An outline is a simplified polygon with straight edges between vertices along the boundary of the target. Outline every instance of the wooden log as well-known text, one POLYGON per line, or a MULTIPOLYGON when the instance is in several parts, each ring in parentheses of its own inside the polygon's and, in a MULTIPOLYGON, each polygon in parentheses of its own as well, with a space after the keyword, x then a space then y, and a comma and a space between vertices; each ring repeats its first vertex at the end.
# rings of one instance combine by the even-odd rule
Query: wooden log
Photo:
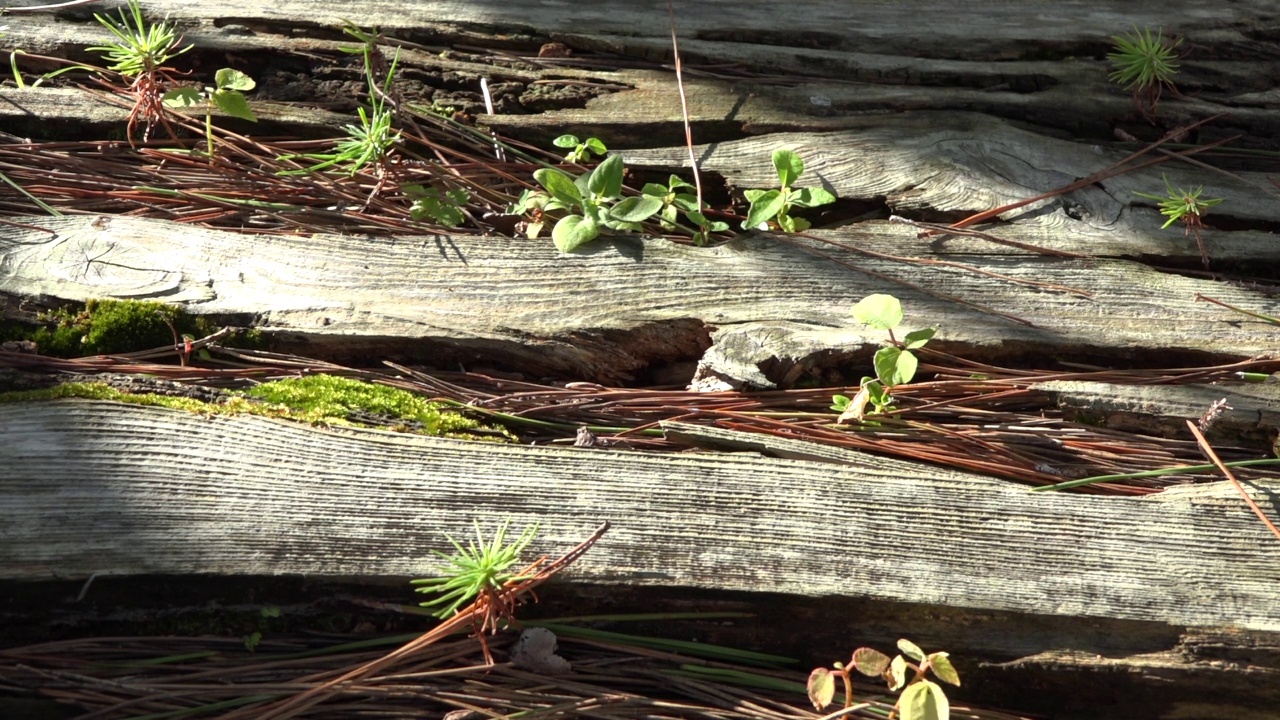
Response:
MULTIPOLYGON (((886 598, 1033 614, 1145 620, 1279 632, 1280 546, 1229 487, 1197 488, 1194 493, 1165 492, 1155 500, 1038 494, 985 477, 778 440, 787 453, 822 453, 840 462, 775 459, 752 454, 676 455, 470 443, 373 432, 330 432, 259 418, 220 418, 104 402, 59 401, 0 405, 0 491, 6 499, 0 510, 0 578, 28 580, 138 574, 198 574, 415 575, 429 571, 428 548, 442 548, 442 533, 462 533, 473 517, 486 527, 510 517, 519 526, 537 521, 545 527, 538 550, 570 543, 607 518, 615 524, 608 541, 575 566, 576 577, 587 581, 886 598)), ((736 443, 759 443, 757 437, 717 435, 736 443)), ((673 433, 708 432, 676 425, 673 433)))
MULTIPOLYGON (((743 368, 775 356, 803 362, 819 353, 854 350, 883 341, 852 322, 848 308, 867 294, 886 291, 903 298, 912 327, 937 326, 946 348, 986 355, 1010 350, 1129 355, 1139 349, 1244 358, 1271 348, 1263 323, 1193 299, 1200 292, 1263 313, 1280 315, 1280 302, 1255 290, 1165 274, 1128 261, 982 256, 967 259, 968 266, 1025 282, 1046 282, 1087 292, 1091 299, 947 267, 918 267, 862 256, 857 251, 798 238, 746 237, 715 248, 694 248, 660 240, 599 240, 577 254, 560 254, 548 243, 468 236, 373 239, 320 235, 310 237, 256 236, 118 216, 104 223, 83 217, 29 219, 57 235, 12 227, 0 244, 6 258, 0 291, 16 296, 85 300, 96 297, 156 299, 182 303, 193 312, 250 318, 294 349, 347 359, 379 352, 414 357, 444 351, 443 360, 495 362, 505 352, 512 367, 527 363, 525 370, 618 382, 653 364, 695 358, 707 347, 710 326, 732 334, 734 325, 765 322, 773 334, 750 327, 755 355, 732 354, 743 368), (799 333, 805 334, 801 346, 790 341, 799 333)), ((898 229, 898 254, 927 256, 927 243, 905 227, 898 229)), ((852 245, 864 239, 859 228, 851 227, 822 236, 852 245)))

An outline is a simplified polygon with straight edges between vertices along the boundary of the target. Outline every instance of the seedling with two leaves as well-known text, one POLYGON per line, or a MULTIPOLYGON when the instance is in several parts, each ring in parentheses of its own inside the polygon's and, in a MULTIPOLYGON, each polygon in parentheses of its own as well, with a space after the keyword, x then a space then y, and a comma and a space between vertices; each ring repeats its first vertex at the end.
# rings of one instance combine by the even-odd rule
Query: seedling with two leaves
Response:
POLYGON ((841 414, 836 422, 843 423, 849 420, 861 421, 866 415, 884 414, 894 409, 891 391, 896 386, 907 384, 913 379, 918 367, 918 360, 911 350, 924 347, 936 333, 936 328, 925 328, 908 333, 899 342, 892 331, 903 321, 902 305, 897 298, 884 294, 875 294, 862 299, 853 307, 852 314, 857 321, 870 327, 886 331, 889 337, 889 344, 879 349, 873 359, 876 377, 863 377, 859 390, 852 399, 844 395, 834 395, 831 409, 841 414), (866 408, 869 403, 873 407, 869 412, 866 408))
POLYGON ((770 221, 774 222, 785 232, 802 232, 812 225, 806 220, 791 215, 794 208, 809 208, 832 203, 836 199, 833 194, 821 188, 793 188, 794 184, 803 172, 805 167, 801 158, 792 150, 778 149, 772 153, 772 161, 779 179, 780 188, 767 190, 757 189, 744 190, 744 195, 750 204, 747 218, 742 224, 743 229, 768 229, 770 221))
POLYGON ((254 80, 242 72, 229 68, 221 68, 215 74, 215 87, 186 87, 170 90, 163 95, 164 106, 175 108, 203 107, 206 115, 207 154, 211 159, 214 154, 214 142, 212 128, 212 113, 215 108, 235 117, 256 123, 256 118, 243 94, 253 89, 256 85, 254 80))
POLYGON ((593 154, 603 157, 607 152, 607 147, 599 138, 591 137, 583 141, 573 134, 565 134, 554 139, 553 144, 557 147, 571 150, 564 157, 564 162, 577 164, 592 160, 593 154))
POLYGON ((938 679, 956 686, 960 686, 960 680, 946 652, 924 653, 916 644, 901 638, 897 644, 901 653, 893 658, 871 648, 863 647, 855 651, 848 666, 838 662, 833 664, 834 671, 824 667, 814 668, 807 682, 808 695, 816 710, 823 711, 834 699, 837 677, 841 679, 845 692, 845 709, 853 705, 853 687, 851 670, 855 669, 866 676, 882 678, 892 692, 902 690, 894 707, 900 720, 949 720, 949 702, 941 686, 927 678, 930 672, 938 679), (914 671, 911 680, 907 679, 907 670, 914 671))

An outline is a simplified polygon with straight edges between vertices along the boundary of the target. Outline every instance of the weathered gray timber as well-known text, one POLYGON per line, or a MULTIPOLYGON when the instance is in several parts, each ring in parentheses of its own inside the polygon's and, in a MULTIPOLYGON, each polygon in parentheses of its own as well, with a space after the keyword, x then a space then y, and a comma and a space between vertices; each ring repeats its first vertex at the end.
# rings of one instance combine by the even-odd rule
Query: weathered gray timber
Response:
MULTIPOLYGON (((338 576, 422 574, 432 566, 427 549, 442 546, 441 533, 462 534, 472 516, 488 526, 510 516, 516 524, 542 523, 541 550, 571 543, 605 519, 614 523, 608 539, 575 566, 576 577, 592 581, 784 592, 810 596, 855 594, 975 608, 1055 615, 1146 620, 1280 632, 1280 608, 1272 601, 1280 579, 1280 546, 1226 484, 1143 499, 1036 494, 998 480, 847 451, 831 451, 833 462, 770 458, 754 454, 664 454, 458 442, 375 432, 330 432, 259 418, 221 418, 106 402, 62 401, 0 405, 2 527, 0 577, 24 579, 81 578, 91 575, 285 573, 338 576)), ((727 434, 732 442, 764 442, 777 453, 814 453, 811 445, 727 434)), ((676 424, 671 431, 697 435, 707 430, 676 424)), ((1259 501, 1274 506, 1264 485, 1259 501)))
MULTIPOLYGON (((947 347, 992 356, 1003 349, 1119 353, 1142 348, 1244 357, 1273 348, 1267 324, 1194 299, 1199 292, 1263 313, 1280 314, 1280 301, 1250 289, 1162 273, 1132 261, 996 255, 966 256, 964 264, 1011 279, 992 278, 954 267, 913 267, 818 242, 755 235, 710 249, 636 238, 597 241, 578 254, 561 255, 548 243, 473 236, 383 238, 259 236, 119 217, 102 224, 93 217, 72 217, 28 220, 57 234, 14 228, 1 237, 0 293, 79 300, 118 297, 183 302, 191 312, 255 318, 259 327, 340 357, 362 356, 374 351, 435 353, 466 360, 499 358, 529 371, 617 382, 654 363, 698 356, 714 327, 722 335, 746 331, 757 346, 734 348, 733 357, 754 362, 777 356, 801 362, 824 351, 854 351, 882 341, 852 321, 848 308, 867 293, 890 292, 902 298, 912 326, 938 325, 947 347), (900 285, 862 271, 903 279, 917 287, 900 285), (1051 289, 1037 282, 1081 291, 1091 297, 1051 289)), ((868 235, 857 225, 816 235, 878 251, 926 258, 929 245, 906 226, 882 225, 868 235)))
MULTIPOLYGON (((939 221, 1037 195, 1099 172, 1170 128, 1229 111, 1179 142, 1203 143, 1240 134, 1233 147, 1280 151, 1280 10, 1274 2, 892 0, 880 2, 677 2, 692 128, 708 187, 716 193, 774 184, 769 152, 789 146, 808 164, 801 183, 827 186, 851 206, 844 224, 799 239, 752 233, 710 249, 639 237, 604 239, 566 256, 548 242, 460 234, 385 238, 259 236, 121 216, 6 217, 53 232, 0 225, 0 305, 5 316, 29 317, 28 306, 105 297, 156 299, 265 331, 277 348, 340 361, 395 358, 439 367, 493 365, 526 374, 619 383, 672 362, 703 366, 750 385, 788 384, 816 363, 842 364, 883 341, 852 322, 848 308, 867 293, 889 292, 904 300, 909 327, 940 326, 934 347, 994 362, 1016 355, 1080 356, 1116 366, 1244 358, 1275 350, 1271 325, 1195 299, 1198 294, 1277 317, 1280 300, 1265 287, 1200 274, 1198 247, 1134 191, 1160 192, 1168 181, 1228 200, 1208 214, 1204 240, 1215 270, 1275 278, 1280 257, 1277 169, 1257 160, 1215 158, 1229 173, 1174 160, 1009 212, 983 229, 998 238, 1042 247, 1055 256, 973 237, 923 238, 886 214, 939 221), (1110 36, 1136 27, 1161 27, 1191 50, 1153 128, 1107 79, 1110 36)), ((140 575, 407 576, 424 572, 443 532, 464 533, 471 519, 543 523, 538 550, 557 551, 609 518, 615 528, 572 572, 619 595, 642 590, 788 592, 806 630, 820 624, 842 639, 915 633, 984 664, 963 692, 1025 685, 1047 711, 1108 691, 1131 704, 1083 711, 1079 717, 1280 717, 1280 546, 1226 483, 1181 488, 1142 500, 1038 493, 974 475, 780 440, 671 424, 669 435, 719 452, 671 455, 473 444, 369 432, 333 432, 253 418, 208 418, 107 402, 0 405, 0 580, 21 581, 140 575)), ((293 50, 301 57, 335 56, 344 19, 404 40, 402 85, 411 94, 439 75, 468 87, 453 94, 487 128, 540 145, 563 132, 602 136, 634 168, 659 176, 685 168, 682 122, 670 61, 665 0, 517 4, 506 0, 224 3, 160 0, 143 6, 180 24, 202 78, 227 63, 255 71, 293 50), (594 97, 548 112, 513 100, 493 117, 476 110, 480 77, 498 84, 592 86, 594 97), (536 58, 539 45, 556 40, 574 48, 575 58, 536 58)), ((1236 408, 1219 426, 1237 434, 1273 430, 1277 404, 1266 389, 1088 387, 1046 384, 1065 408, 1168 433, 1227 394, 1236 408)), ((119 131, 128 111, 90 91, 0 88, 0 130, 20 134, 119 131)), ((108 38, 84 8, 23 14, 19 0, 5 42, 33 53, 92 60, 84 49, 108 38)), ((260 75, 257 134, 334 135, 352 117, 269 92, 260 75)), ((1280 513, 1275 483, 1251 483, 1252 496, 1273 517, 1280 513)), ((17 58, 29 77, 52 66, 17 58)), ((24 203, 6 184, 0 200, 24 203)))

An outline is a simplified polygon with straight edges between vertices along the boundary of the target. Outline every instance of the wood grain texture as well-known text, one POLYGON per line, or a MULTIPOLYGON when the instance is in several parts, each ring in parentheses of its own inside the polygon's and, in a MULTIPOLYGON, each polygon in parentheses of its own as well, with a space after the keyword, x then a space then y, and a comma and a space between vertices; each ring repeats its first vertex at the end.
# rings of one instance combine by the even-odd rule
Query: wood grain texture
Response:
MULTIPOLYGON (((676 6, 681 31, 693 37, 748 41, 775 37, 783 31, 810 38, 809 46, 877 53, 897 50, 908 44, 924 56, 982 57, 997 48, 1006 54, 1016 43, 1040 40, 1061 43, 1104 38, 1133 25, 1156 27, 1164 25, 1167 33, 1240 31, 1277 21, 1276 7, 1266 0, 1252 0, 1209 6, 1191 0, 1137 1, 1118 7, 1103 0, 1088 0, 1068 4, 1039 0, 960 0, 954 3, 943 0, 875 0, 855 7, 823 0, 801 0, 781 6, 736 3, 729 0, 708 0, 676 6)), ((186 24, 217 17, 219 24, 290 25, 305 17, 308 22, 340 27, 343 21, 389 29, 449 26, 468 29, 502 27, 537 32, 584 32, 661 38, 669 33, 666 3, 659 0, 608 0, 583 6, 551 4, 520 5, 494 0, 441 0, 428 4, 406 0, 367 0, 338 7, 298 0, 230 6, 206 0, 154 0, 142 4, 148 10, 186 24)), ((41 5, 40 0, 15 0, 14 7, 41 5)))
POLYGON ((1137 619, 1279 630, 1280 547, 1242 504, 1214 496, 1162 502, 1084 496, 1035 494, 991 479, 845 452, 837 463, 766 458, 756 455, 657 454, 476 444, 369 432, 339 433, 254 418, 216 418, 103 402, 61 401, 0 405, 0 494, 0 576, 35 580, 125 574, 199 574, 418 575, 429 571, 428 549, 441 547, 441 532, 464 533, 473 517, 488 527, 504 519, 543 524, 539 552, 565 547, 606 518, 615 524, 607 539, 575 566, 575 577, 588 581, 872 597, 1041 614, 1137 619))
MULTIPOLYGON (((824 187, 843 199, 884 200, 894 212, 910 217, 924 211, 974 213, 1035 197, 1099 172, 1122 160, 1127 153, 1087 143, 1059 140, 1022 129, 1006 121, 977 114, 924 112, 896 117, 891 123, 881 117, 859 118, 856 127, 829 133, 779 133, 695 147, 701 169, 722 175, 731 187, 766 188, 778 185, 770 154, 777 148, 792 149, 805 161, 805 171, 798 185, 824 187)), ((1176 188, 1204 187, 1204 198, 1225 197, 1231 199, 1206 216, 1210 229, 1202 233, 1211 259, 1275 261, 1280 246, 1273 231, 1213 230, 1213 214, 1264 224, 1280 215, 1280 194, 1263 173, 1237 173, 1235 177, 1205 173, 1203 169, 1172 162, 1101 181, 1083 189, 1011 210, 999 218, 1006 223, 990 229, 991 234, 1059 251, 1099 256, 1153 256, 1168 259, 1199 257, 1194 241, 1179 227, 1160 229, 1165 221, 1152 202, 1134 193, 1164 194, 1166 177, 1176 188)), ((687 163, 687 149, 675 147, 622 152, 629 165, 678 168, 687 163)), ((1018 253, 1022 251, 977 239, 957 239, 937 242, 938 252, 1018 253)))
POLYGON ((1250 434, 1274 436, 1280 428, 1280 385, 1272 383, 1244 383, 1229 385, 1193 385, 1171 386, 1147 385, 1117 385, 1093 382, 1071 381, 1052 381, 1035 384, 1031 388, 1052 394, 1060 407, 1103 419, 1112 427, 1152 429, 1161 426, 1184 433, 1186 420, 1199 420, 1215 402, 1226 401, 1227 407, 1217 415, 1211 426, 1226 436, 1250 434))
MULTIPOLYGON (((763 354, 786 349, 776 344, 797 332, 809 334, 802 351, 850 350, 881 341, 853 323, 848 308, 867 294, 889 291, 904 300, 911 326, 933 325, 951 348, 1131 351, 1142 348, 1249 356, 1272 348, 1265 324, 1192 299, 1198 291, 1262 313, 1280 314, 1280 301, 1256 291, 1162 273, 1128 261, 988 256, 965 258, 971 266, 1027 282, 1049 282, 1089 291, 1092 300, 944 267, 920 267, 864 257, 855 252, 810 241, 752 235, 712 249, 634 238, 597 241, 578 254, 559 254, 549 243, 495 237, 447 236, 376 239, 322 235, 311 237, 255 236, 117 216, 97 229, 94 217, 30 218, 58 235, 14 228, 0 239, 0 293, 78 300, 101 297, 145 298, 185 304, 192 312, 239 315, 266 329, 356 354, 387 338, 449 344, 485 352, 519 350, 538 369, 615 380, 651 362, 696 355, 710 328, 762 322, 778 326, 774 336, 755 333, 763 354), (833 259, 923 288, 914 289, 835 263, 833 259), (1011 312, 1033 325, 1013 323, 995 312, 1011 312), (987 312, 927 292, 954 296, 987 312)), ((913 228, 898 227, 897 253, 927 257, 928 241, 915 239, 913 228)), ((856 226, 822 235, 855 246, 865 237, 856 226)))

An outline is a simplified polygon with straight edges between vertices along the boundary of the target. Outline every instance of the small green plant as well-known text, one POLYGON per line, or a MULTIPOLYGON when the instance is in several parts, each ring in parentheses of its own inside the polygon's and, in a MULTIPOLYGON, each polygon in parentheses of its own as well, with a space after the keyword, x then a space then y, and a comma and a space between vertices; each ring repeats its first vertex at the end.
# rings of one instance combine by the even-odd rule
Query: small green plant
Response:
POLYGON ((207 154, 211 159, 214 154, 214 142, 212 128, 212 112, 216 108, 232 116, 253 122, 257 121, 243 94, 253 89, 256 85, 254 80, 242 72, 229 68, 222 68, 215 73, 215 87, 186 87, 170 90, 163 95, 163 102, 167 107, 180 108, 203 107, 206 115, 207 154))
POLYGON ((508 521, 501 525, 487 543, 477 523, 473 523, 476 539, 465 547, 450 536, 445 536, 457 552, 452 556, 433 551, 448 564, 441 576, 410 581, 417 586, 415 592, 439 595, 436 599, 421 603, 422 607, 432 609, 435 617, 449 619, 474 600, 479 606, 473 618, 473 626, 488 661, 493 664, 484 635, 497 632, 504 621, 513 619, 514 601, 503 593, 509 584, 521 582, 534 576, 533 571, 542 561, 536 562, 524 569, 525 575, 512 570, 520 555, 533 540, 538 530, 538 525, 528 525, 515 541, 506 544, 508 521))
POLYGON ((1203 226, 1202 218, 1207 210, 1223 202, 1225 198, 1202 198, 1203 185, 1192 189, 1174 188, 1166 176, 1162 176, 1166 186, 1166 195, 1159 195, 1134 191, 1138 196, 1156 201, 1161 213, 1168 218, 1161 229, 1167 228, 1175 222, 1183 222, 1185 229, 1184 235, 1194 235, 1205 269, 1209 267, 1209 260, 1201 233, 1203 226))
POLYGON ((822 188, 792 188, 803 172, 804 164, 801 158, 792 150, 778 149, 773 152, 772 160, 779 178, 780 188, 767 190, 753 189, 744 191, 744 195, 750 204, 747 218, 742 224, 743 229, 768 229, 770 221, 774 221, 784 232, 802 232, 810 227, 808 220, 791 216, 793 208, 810 208, 835 202, 835 196, 822 188))
POLYGON ((935 652, 926 655, 916 644, 901 638, 897 644, 901 653, 893 658, 871 648, 864 647, 856 649, 848 666, 838 662, 833 664, 834 671, 824 667, 815 668, 809 677, 807 687, 809 697, 817 711, 821 712, 833 701, 836 688, 835 678, 841 678, 845 692, 845 709, 853 705, 853 686, 851 670, 855 669, 866 676, 882 678, 892 692, 902 690, 894 707, 900 720, 949 720, 949 702, 941 686, 927 678, 929 672, 938 679, 956 686, 960 686, 960 680, 946 652, 935 652), (907 670, 914 672, 908 681, 907 670))
POLYGON ((101 53, 110 64, 108 69, 130 79, 136 101, 128 119, 127 134, 131 139, 138 116, 147 119, 147 135, 153 123, 163 118, 163 105, 161 99, 166 87, 172 83, 166 64, 175 57, 190 50, 192 45, 181 46, 181 38, 174 27, 166 21, 149 25, 144 18, 138 0, 128 0, 126 7, 119 9, 119 22, 109 16, 95 14, 94 18, 117 38, 105 45, 88 47, 88 51, 101 53))
POLYGON ((417 586, 415 592, 440 595, 435 599, 420 603, 422 607, 434 609, 433 614, 440 619, 449 619, 466 604, 482 596, 492 599, 503 590, 507 582, 523 580, 527 578, 510 570, 518 562, 520 555, 534 539, 538 529, 537 525, 527 526, 518 538, 510 544, 505 543, 509 522, 505 522, 494 534, 491 540, 486 541, 477 523, 473 524, 476 540, 464 547, 451 536, 444 536, 458 553, 451 556, 438 551, 432 551, 448 564, 445 571, 440 577, 414 580, 410 583, 417 586))
POLYGON ((565 163, 580 163, 592 160, 592 154, 603 157, 607 152, 607 147, 600 139, 592 137, 582 142, 576 135, 566 134, 553 139, 553 144, 557 147, 571 150, 564 157, 565 163))
POLYGON ((281 160, 304 158, 321 161, 310 167, 279 172, 280 175, 300 175, 340 167, 353 176, 367 166, 381 167, 400 141, 400 132, 393 127, 395 112, 388 100, 398 63, 399 51, 396 52, 381 84, 377 81, 373 64, 378 49, 367 42, 363 47, 364 68, 369 91, 369 110, 358 107, 359 125, 349 124, 342 127, 347 137, 336 141, 332 152, 281 156, 281 160))
POLYGON ((727 223, 708 220, 699 209, 696 196, 681 190, 694 190, 695 187, 673 174, 665 187, 657 183, 647 183, 642 190, 642 195, 659 200, 661 204, 658 213, 663 230, 672 231, 677 228, 678 212, 683 212, 688 220, 697 228, 693 237, 695 244, 700 245, 705 243, 711 232, 722 232, 729 229, 727 223))
POLYGON ((876 377, 863 377, 858 393, 852 398, 844 395, 834 395, 831 409, 841 414, 837 422, 862 419, 866 414, 883 414, 893 409, 891 392, 894 387, 908 383, 914 378, 919 361, 911 350, 924 347, 936 333, 935 328, 926 328, 910 332, 899 342, 892 331, 903 321, 902 305, 897 298, 884 294, 874 294, 860 300, 852 309, 853 316, 859 323, 888 332, 889 344, 878 350, 873 359, 876 377), (870 413, 865 410, 869 403, 872 407, 870 413))
POLYGON ((1149 28, 1139 29, 1135 27, 1133 33, 1113 36, 1114 52, 1107 55, 1115 69, 1109 74, 1109 78, 1131 92, 1143 114, 1147 116, 1154 115, 1156 105, 1164 89, 1176 91, 1172 81, 1179 67, 1177 49, 1182 42, 1181 38, 1174 41, 1166 40, 1160 30, 1153 38, 1149 28))
POLYGON ((465 220, 463 209, 470 200, 470 194, 464 189, 453 189, 442 191, 437 188, 414 184, 401 187, 405 193, 413 202, 410 212, 412 218, 416 223, 429 218, 446 227, 456 227, 463 224, 465 220))
POLYGON ((542 211, 563 211, 567 213, 556 222, 551 235, 556 247, 563 252, 570 252, 598 237, 603 228, 634 231, 642 229, 640 223, 661 210, 661 201, 644 196, 622 199, 623 161, 621 155, 613 155, 602 162, 589 173, 574 179, 554 168, 543 168, 535 171, 534 177, 546 191, 546 195, 536 194, 526 197, 522 203, 526 208, 536 208, 542 211))
POLYGON ((259 624, 259 628, 250 633, 243 638, 245 648, 250 652, 255 652, 261 641, 263 636, 263 631, 270 623, 267 621, 281 617, 281 611, 279 607, 273 606, 268 606, 260 609, 259 616, 261 620, 259 624))
POLYGON ((179 47, 181 40, 174 27, 166 22, 148 24, 143 17, 138 0, 129 0, 125 8, 119 8, 119 23, 109 16, 95 14, 95 19, 119 40, 106 45, 87 47, 88 51, 101 53, 110 64, 108 69, 130 78, 136 78, 163 68, 173 58, 192 49, 192 45, 179 47))

